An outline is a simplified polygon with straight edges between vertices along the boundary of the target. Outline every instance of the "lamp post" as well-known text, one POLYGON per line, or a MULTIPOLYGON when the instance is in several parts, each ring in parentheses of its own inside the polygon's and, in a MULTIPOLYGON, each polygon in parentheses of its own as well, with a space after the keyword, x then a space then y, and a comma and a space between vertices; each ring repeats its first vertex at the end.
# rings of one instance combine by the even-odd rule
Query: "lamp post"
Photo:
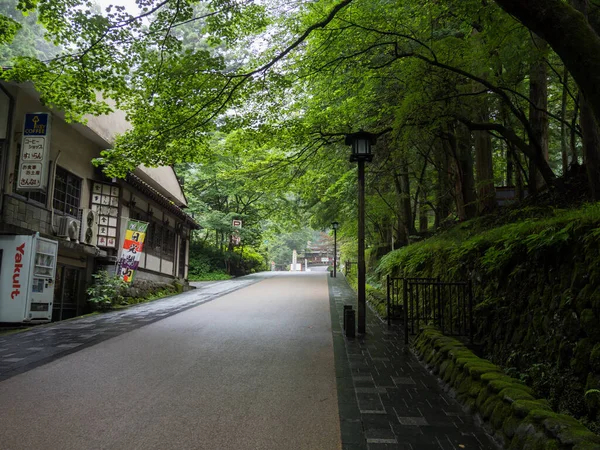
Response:
POLYGON ((333 273, 333 277, 336 277, 337 257, 337 229, 339 228, 339 224, 337 221, 333 221, 335 222, 332 222, 332 227, 334 231, 334 256, 333 273))
POLYGON ((364 161, 372 161, 371 145, 375 144, 377 139, 377 135, 362 131, 346 135, 345 141, 346 145, 351 145, 352 151, 349 161, 358 163, 358 303, 357 308, 358 334, 365 334, 366 330, 366 295, 365 291, 366 277, 366 270, 364 254, 365 250, 365 219, 364 180, 364 161))

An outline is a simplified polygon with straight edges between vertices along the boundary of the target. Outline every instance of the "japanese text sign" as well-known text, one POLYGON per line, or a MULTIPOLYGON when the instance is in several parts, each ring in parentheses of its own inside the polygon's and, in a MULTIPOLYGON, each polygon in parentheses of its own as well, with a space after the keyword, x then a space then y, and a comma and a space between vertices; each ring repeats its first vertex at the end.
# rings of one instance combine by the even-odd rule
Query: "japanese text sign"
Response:
POLYGON ((25 117, 19 165, 19 171, 17 181, 17 189, 23 191, 45 191, 48 179, 49 151, 50 140, 51 118, 49 113, 27 113, 25 117))

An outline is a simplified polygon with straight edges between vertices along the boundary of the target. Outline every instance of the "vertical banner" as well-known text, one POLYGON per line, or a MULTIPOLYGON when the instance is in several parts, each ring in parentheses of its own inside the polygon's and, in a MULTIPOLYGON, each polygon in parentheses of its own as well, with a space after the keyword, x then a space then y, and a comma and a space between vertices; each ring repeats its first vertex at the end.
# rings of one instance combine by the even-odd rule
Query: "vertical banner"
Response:
POLYGON ((17 189, 23 191, 45 191, 48 179, 49 154, 50 148, 51 117, 49 113, 27 113, 25 116, 23 134, 20 156, 18 177, 17 182, 17 189))
POLYGON ((148 222, 142 222, 134 220, 128 220, 128 222, 120 258, 118 264, 119 276, 126 282, 131 283, 133 279, 134 273, 138 267, 148 226, 148 222))

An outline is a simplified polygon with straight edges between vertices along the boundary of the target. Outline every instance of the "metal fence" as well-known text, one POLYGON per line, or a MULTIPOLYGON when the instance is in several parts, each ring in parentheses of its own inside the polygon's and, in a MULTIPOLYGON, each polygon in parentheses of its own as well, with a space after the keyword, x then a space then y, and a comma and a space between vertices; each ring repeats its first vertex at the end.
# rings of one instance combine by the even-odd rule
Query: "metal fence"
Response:
POLYGON ((388 325, 394 320, 403 320, 405 342, 408 343, 408 334, 416 334, 422 325, 436 325, 445 335, 458 336, 467 336, 472 343, 473 337, 473 298, 471 282, 443 282, 438 278, 395 278, 387 276, 387 305, 388 325))
POLYGON ((358 265, 358 263, 354 261, 346 261, 345 264, 344 270, 344 274, 345 276, 352 275, 357 275, 358 265))

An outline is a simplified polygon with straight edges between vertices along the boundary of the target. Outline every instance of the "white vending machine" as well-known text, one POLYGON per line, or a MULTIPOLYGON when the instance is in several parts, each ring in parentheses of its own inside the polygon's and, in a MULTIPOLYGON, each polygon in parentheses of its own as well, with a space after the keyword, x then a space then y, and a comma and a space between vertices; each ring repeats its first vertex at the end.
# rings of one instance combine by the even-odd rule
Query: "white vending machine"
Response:
POLYGON ((46 322, 51 321, 58 246, 58 242, 40 237, 36 235, 0 235, 0 322, 46 322))

